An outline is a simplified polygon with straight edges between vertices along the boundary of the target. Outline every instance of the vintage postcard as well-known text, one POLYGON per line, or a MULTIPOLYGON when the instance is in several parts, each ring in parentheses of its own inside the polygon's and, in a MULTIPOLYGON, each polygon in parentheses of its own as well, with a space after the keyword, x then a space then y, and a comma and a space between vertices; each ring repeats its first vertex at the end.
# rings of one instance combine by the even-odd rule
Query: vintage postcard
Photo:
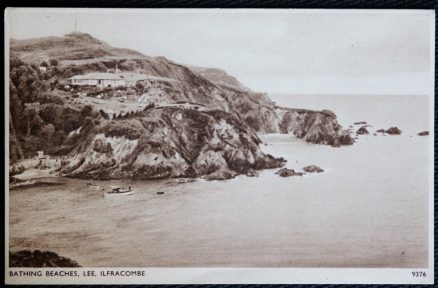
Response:
POLYGON ((38 284, 311 283, 333 283, 432 284, 434 279, 433 244, 433 173, 435 12, 430 10, 353 10, 97 9, 8 8, 5 12, 6 182, 6 242, 5 277, 8 284, 38 284))

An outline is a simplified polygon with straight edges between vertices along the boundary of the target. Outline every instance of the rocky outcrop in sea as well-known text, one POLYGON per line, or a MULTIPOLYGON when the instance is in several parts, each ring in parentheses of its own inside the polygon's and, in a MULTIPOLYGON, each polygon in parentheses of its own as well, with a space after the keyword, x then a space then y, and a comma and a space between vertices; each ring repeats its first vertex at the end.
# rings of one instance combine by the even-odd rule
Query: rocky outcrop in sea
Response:
POLYGON ((282 177, 300 176, 302 176, 305 174, 301 172, 297 172, 293 169, 286 168, 282 168, 276 172, 274 173, 282 177))
POLYGON ((321 168, 315 165, 308 165, 310 166, 303 167, 303 169, 305 172, 312 173, 320 173, 325 171, 321 168))
POLYGON ((403 132, 397 127, 391 127, 385 131, 387 134, 394 135, 399 135, 403 132))
POLYGON ((385 130, 386 129, 379 129, 375 131, 378 133, 380 133, 392 135, 400 135, 402 133, 402 129, 401 131, 398 127, 391 127, 385 130))
POLYGON ((356 132, 357 135, 362 135, 369 134, 369 132, 366 127, 367 126, 363 126, 359 128, 356 132))

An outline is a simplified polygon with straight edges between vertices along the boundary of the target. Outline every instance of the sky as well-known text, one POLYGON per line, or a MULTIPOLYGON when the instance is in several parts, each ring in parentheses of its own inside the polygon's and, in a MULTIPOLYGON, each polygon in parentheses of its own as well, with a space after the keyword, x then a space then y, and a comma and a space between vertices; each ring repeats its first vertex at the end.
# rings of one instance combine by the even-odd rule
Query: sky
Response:
POLYGON ((25 9, 14 8, 7 11, 7 24, 10 38, 22 39, 49 36, 60 36, 75 31, 75 17, 77 17, 78 31, 88 33, 112 46, 135 49, 149 56, 162 56, 179 63, 205 67, 222 68, 252 90, 271 93, 315 94, 427 94, 431 91, 433 75, 432 56, 434 14, 430 11, 420 11, 332 10, 328 13, 320 10, 228 10, 221 9, 197 10, 167 10, 163 9, 149 10, 47 9, 25 9))

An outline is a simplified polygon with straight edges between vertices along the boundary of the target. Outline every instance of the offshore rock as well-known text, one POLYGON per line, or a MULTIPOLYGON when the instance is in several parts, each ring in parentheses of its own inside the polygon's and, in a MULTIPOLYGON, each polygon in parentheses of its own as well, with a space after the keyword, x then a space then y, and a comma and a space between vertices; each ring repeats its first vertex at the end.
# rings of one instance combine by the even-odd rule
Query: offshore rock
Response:
POLYGON ((385 131, 387 134, 394 135, 399 135, 403 132, 397 127, 391 127, 385 131))
POLYGON ((302 169, 306 172, 311 173, 316 173, 314 172, 319 173, 323 172, 325 171, 321 168, 315 165, 310 165, 305 167, 302 169))
POLYGON ((362 135, 369 134, 369 131, 365 128, 367 127, 363 126, 359 128, 356 132, 357 135, 362 135))
POLYGON ((297 172, 293 169, 283 168, 279 170, 274 174, 277 174, 282 177, 299 176, 303 176, 304 173, 300 172, 297 172))
POLYGON ((419 132, 418 135, 421 136, 425 136, 429 135, 429 131, 421 131, 423 132, 419 132))

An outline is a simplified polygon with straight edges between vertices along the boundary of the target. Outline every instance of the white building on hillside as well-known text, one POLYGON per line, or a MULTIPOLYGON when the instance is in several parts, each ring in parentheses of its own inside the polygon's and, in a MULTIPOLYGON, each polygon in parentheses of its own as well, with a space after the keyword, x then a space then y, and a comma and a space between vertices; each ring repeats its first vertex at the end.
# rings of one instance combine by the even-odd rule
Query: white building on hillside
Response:
POLYGON ((71 84, 74 85, 85 85, 96 86, 102 88, 107 87, 111 87, 126 86, 126 80, 118 74, 110 73, 106 73, 95 72, 82 75, 76 75, 70 78, 71 84))

